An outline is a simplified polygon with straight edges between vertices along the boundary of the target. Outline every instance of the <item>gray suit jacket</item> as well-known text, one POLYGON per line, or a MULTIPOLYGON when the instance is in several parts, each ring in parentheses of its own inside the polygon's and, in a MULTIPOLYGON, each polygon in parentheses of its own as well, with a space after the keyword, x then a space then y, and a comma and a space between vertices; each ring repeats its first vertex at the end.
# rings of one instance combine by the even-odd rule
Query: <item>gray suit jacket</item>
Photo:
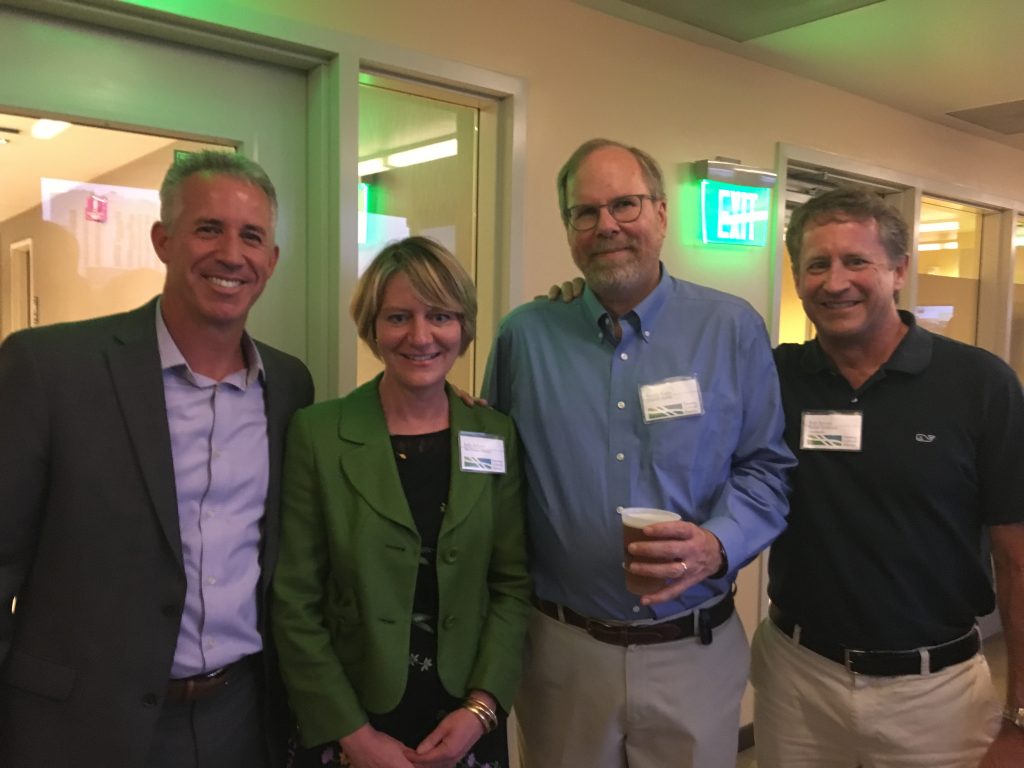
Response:
MULTIPOLYGON (((83 322, 44 327, 12 334, 0 348, 0 624, 0 765, 8 767, 72 764, 84 768, 141 766, 146 756, 173 660, 186 583, 182 560, 173 466, 156 335, 154 301, 135 311, 83 322), (8 611, 13 596, 18 596, 16 613, 8 611)), ((297 359, 263 345, 257 345, 264 363, 270 463, 262 552, 261 598, 265 596, 277 553, 283 438, 292 412, 313 400, 309 373, 297 359)), ((285 726, 285 714, 268 712, 268 735, 285 726)), ((276 687, 268 632, 264 634, 271 691, 276 687)))

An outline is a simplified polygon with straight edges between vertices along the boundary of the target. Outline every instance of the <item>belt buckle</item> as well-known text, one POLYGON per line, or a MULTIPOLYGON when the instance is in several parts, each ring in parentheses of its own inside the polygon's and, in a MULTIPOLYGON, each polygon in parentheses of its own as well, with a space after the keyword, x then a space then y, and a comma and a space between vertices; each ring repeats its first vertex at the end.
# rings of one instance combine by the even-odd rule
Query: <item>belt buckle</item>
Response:
POLYGON ((601 639, 601 635, 608 636, 616 636, 623 632, 624 627, 609 624, 586 616, 586 625, 583 629, 595 639, 601 639))
POLYGON ((850 674, 861 675, 853 666, 855 662, 855 657, 859 657, 865 655, 865 651, 855 649, 843 648, 843 659, 844 666, 850 674))
POLYGON ((197 676, 203 680, 213 680, 219 678, 227 671, 228 667, 224 666, 202 674, 197 676))

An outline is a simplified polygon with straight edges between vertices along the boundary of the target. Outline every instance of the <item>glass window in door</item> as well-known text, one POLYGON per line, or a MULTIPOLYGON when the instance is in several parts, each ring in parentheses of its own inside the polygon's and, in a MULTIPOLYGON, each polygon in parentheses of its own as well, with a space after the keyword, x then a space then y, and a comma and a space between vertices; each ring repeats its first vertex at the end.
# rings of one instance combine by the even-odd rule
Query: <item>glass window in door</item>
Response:
POLYGON ((149 229, 159 217, 159 186, 176 153, 209 147, 233 151, 233 147, 220 147, 163 137, 12 114, 0 114, 0 165, 5 183, 0 186, 0 339, 20 328, 84 319, 134 309, 161 292, 165 271, 150 242, 149 229))
POLYGON ((1013 304, 1011 337, 1010 362, 1020 378, 1024 381, 1024 223, 1019 214, 1013 242, 1014 257, 1013 304))
MULTIPOLYGON (((359 85, 359 270, 360 274, 385 244, 413 234, 432 238, 450 250, 475 280, 477 276, 476 261, 477 182, 479 109, 452 93, 450 101, 442 89, 425 89, 417 84, 366 74, 359 85)), ((474 391, 474 345, 458 360, 448 380, 467 391, 474 391)), ((357 360, 357 381, 362 384, 382 370, 381 362, 360 342, 357 360)))
POLYGON ((981 231, 982 215, 979 210, 967 205, 937 198, 922 197, 917 257, 918 285, 915 313, 918 323, 929 330, 969 344, 976 344, 981 260, 981 231))

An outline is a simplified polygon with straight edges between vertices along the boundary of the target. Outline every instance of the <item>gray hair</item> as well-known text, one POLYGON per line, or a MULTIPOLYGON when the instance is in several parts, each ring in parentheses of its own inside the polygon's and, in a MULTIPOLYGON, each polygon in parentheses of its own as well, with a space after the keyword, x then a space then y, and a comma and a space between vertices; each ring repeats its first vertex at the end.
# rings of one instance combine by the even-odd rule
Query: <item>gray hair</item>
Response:
POLYGON ((568 224, 567 188, 570 177, 575 174, 582 163, 593 152, 606 147, 616 147, 627 151, 632 154, 638 163, 651 196, 659 200, 665 200, 663 175, 659 165, 652 156, 640 149, 617 141, 601 138, 595 138, 585 142, 576 149, 559 171, 556 181, 560 213, 564 224, 568 224))
POLYGON ((278 206, 276 191, 269 177, 260 165, 241 154, 229 151, 215 150, 202 150, 197 152, 185 154, 175 159, 166 174, 160 188, 161 208, 160 212, 161 222, 167 230, 171 231, 181 210, 180 190, 183 183, 190 176, 197 174, 209 176, 229 176, 234 177, 260 188, 266 195, 270 203, 273 223, 276 223, 278 206))

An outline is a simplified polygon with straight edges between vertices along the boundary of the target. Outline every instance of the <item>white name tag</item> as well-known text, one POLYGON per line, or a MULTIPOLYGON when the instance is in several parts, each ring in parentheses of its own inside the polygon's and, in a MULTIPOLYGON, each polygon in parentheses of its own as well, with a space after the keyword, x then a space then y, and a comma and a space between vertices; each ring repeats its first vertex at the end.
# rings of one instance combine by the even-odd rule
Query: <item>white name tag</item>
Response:
POLYGON ((482 433, 459 432, 460 466, 461 471, 498 474, 503 474, 506 470, 504 442, 503 438, 482 433))
POLYGON ((641 385, 640 396, 644 421, 648 423, 659 421, 703 414, 703 410, 700 386, 696 376, 673 377, 653 384, 641 385))
POLYGON ((806 411, 802 414, 801 437, 800 448, 806 450, 861 451, 862 413, 857 411, 806 411))

